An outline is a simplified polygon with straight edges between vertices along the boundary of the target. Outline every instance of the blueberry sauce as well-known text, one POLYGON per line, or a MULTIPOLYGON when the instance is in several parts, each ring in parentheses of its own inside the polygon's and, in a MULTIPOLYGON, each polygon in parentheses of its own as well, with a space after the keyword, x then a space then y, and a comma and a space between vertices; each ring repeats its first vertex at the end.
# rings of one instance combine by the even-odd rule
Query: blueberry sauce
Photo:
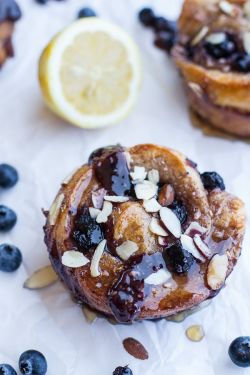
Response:
POLYGON ((121 196, 127 196, 132 194, 132 184, 130 179, 129 170, 127 164, 126 158, 124 152, 119 150, 114 152, 108 153, 106 157, 102 158, 94 163, 94 168, 95 174, 100 183, 101 183, 102 187, 106 189, 109 194, 121 196))
POLYGON ((177 242, 173 244, 165 250, 164 254, 164 258, 166 262, 167 268, 172 272, 178 274, 182 274, 187 273, 193 264, 194 262, 194 258, 191 253, 190 253, 182 247, 181 243, 182 242, 178 241, 177 242))
POLYGON ((149 291, 145 286, 144 280, 151 274, 163 268, 165 263, 161 253, 158 252, 152 255, 142 255, 132 258, 127 264, 126 268, 108 293, 109 303, 114 315, 119 322, 128 323, 136 319, 139 314, 143 302, 149 291))
POLYGON ((123 149, 123 147, 119 144, 115 145, 111 145, 104 147, 99 148, 93 151, 90 155, 88 160, 88 164, 91 165, 97 157, 98 158, 99 158, 103 156, 104 154, 113 152, 118 151, 122 151, 123 149))
POLYGON ((204 42, 204 47, 206 51, 209 55, 215 59, 227 58, 237 51, 237 47, 236 42, 235 42, 233 37, 229 34, 225 34, 225 40, 217 44, 212 43, 207 41, 204 42))
POLYGON ((0 22, 3 21, 8 20, 14 22, 20 19, 21 17, 21 11, 19 7, 15 1, 13 0, 1 0, 0 3, 0 22))

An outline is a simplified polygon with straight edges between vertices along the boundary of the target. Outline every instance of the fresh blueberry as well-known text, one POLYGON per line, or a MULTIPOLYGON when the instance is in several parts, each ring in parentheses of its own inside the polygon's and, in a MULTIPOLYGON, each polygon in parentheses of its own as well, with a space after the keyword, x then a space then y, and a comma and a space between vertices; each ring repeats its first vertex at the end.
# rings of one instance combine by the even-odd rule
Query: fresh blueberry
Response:
POLYGON ((117 367, 113 373, 113 375, 133 375, 133 374, 132 370, 128 367, 127 366, 125 367, 117 367))
POLYGON ((204 46, 208 54, 214 58, 217 59, 230 57, 237 49, 236 44, 232 38, 228 35, 225 35, 225 40, 220 43, 216 44, 206 41, 204 46))
POLYGON ((0 364, 0 375, 17 375, 17 374, 13 367, 7 364, 0 364))
POLYGON ((235 61, 233 65, 233 68, 237 71, 243 73, 249 73, 250 71, 250 54, 245 54, 238 56, 235 61))
POLYGON ((151 27, 154 25, 155 16, 153 10, 150 8, 144 8, 139 12, 138 16, 140 21, 144 26, 151 27))
POLYGON ((78 18, 96 17, 96 14, 94 10, 88 7, 84 7, 86 8, 82 8, 78 13, 78 18))
POLYGON ((43 5, 47 4, 48 0, 34 0, 39 4, 43 5))
POLYGON ((164 31, 170 31, 168 32, 176 33, 177 31, 177 24, 175 21, 171 21, 167 19, 164 17, 155 17, 154 20, 154 28, 157 32, 164 31))
POLYGON ((181 243, 182 242, 178 241, 176 243, 165 249, 164 256, 165 261, 168 269, 172 272, 179 274, 180 274, 188 272, 192 265, 194 261, 194 258, 191 253, 190 253, 182 247, 181 243))
POLYGON ((1 0, 0 3, 0 22, 2 21, 9 20, 14 22, 20 19, 22 14, 21 15, 21 11, 18 5, 15 0, 1 0))
POLYGON ((22 256, 21 252, 16 246, 7 244, 1 244, 0 247, 0 270, 6 272, 13 272, 17 270, 20 266, 22 262, 22 256))
POLYGON ((156 34, 156 38, 154 42, 155 46, 159 48, 160 49, 170 52, 175 42, 175 34, 171 33, 173 32, 166 31, 162 31, 156 34))
POLYGON ((73 233, 73 238, 82 251, 86 251, 92 247, 96 246, 104 239, 104 235, 101 227, 95 220, 91 218, 88 208, 84 208, 80 214, 77 218, 75 222, 75 229, 73 233))
POLYGON ((14 186, 17 183, 18 179, 18 174, 15 168, 7 164, 0 164, 0 187, 3 188, 10 188, 14 186))
POLYGON ((43 354, 35 350, 28 350, 21 355, 19 361, 19 367, 22 374, 29 375, 45 375, 47 371, 47 362, 43 354))
POLYGON ((203 172, 205 173, 201 174, 201 179, 204 186, 206 190, 212 190, 216 188, 218 188, 221 190, 225 190, 225 186, 224 182, 222 178, 218 173, 214 172, 203 172))
POLYGON ((181 224, 184 224, 186 222, 188 214, 186 208, 181 201, 175 200, 169 207, 175 214, 178 218, 180 220, 181 224))
POLYGON ((8 231, 12 229, 15 226, 17 219, 16 213, 11 209, 6 206, 2 205, 0 205, 0 231, 8 231))
POLYGON ((234 340, 231 344, 229 348, 229 355, 233 363, 240 367, 250 367, 250 337, 248 336, 239 337, 234 340))

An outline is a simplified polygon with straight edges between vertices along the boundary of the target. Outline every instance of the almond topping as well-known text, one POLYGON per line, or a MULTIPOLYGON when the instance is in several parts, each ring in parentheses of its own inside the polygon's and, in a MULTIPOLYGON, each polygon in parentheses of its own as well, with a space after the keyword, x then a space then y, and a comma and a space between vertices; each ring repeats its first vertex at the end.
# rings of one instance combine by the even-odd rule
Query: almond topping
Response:
POLYGON ((204 26, 198 33, 194 38, 191 43, 192 46, 194 46, 198 44, 202 39, 204 39, 208 32, 209 32, 209 28, 206 26, 204 26))
POLYGON ((182 247, 193 255, 194 257, 202 262, 206 261, 205 260, 204 256, 200 253, 196 247, 192 238, 184 234, 185 235, 181 235, 181 241, 182 247))
POLYGON ((42 289, 51 285, 58 281, 58 276, 55 272, 51 265, 44 267, 34 272, 25 282, 23 286, 28 289, 33 290, 42 289))
POLYGON ((149 181, 145 181, 142 183, 138 183, 140 184, 135 185, 135 192, 137 199, 148 200, 154 197, 157 193, 158 188, 157 187, 156 185, 149 181))
POLYGON ((102 240, 97 247, 95 251, 91 262, 90 271, 92 277, 96 277, 100 276, 99 263, 105 249, 107 241, 106 240, 102 240))
POLYGON ((245 32, 243 35, 243 45, 245 50, 249 55, 250 53, 250 32, 245 32))
POLYGON ((159 236, 165 237, 169 235, 168 234, 163 228, 160 224, 160 221, 157 219, 153 217, 151 220, 150 225, 149 223, 149 228, 151 232, 159 236))
POLYGON ((216 254, 211 260, 208 267, 207 277, 207 281, 209 286, 212 290, 216 290, 220 289, 223 285, 225 281, 227 273, 228 265, 228 258, 226 254, 222 255, 216 254))
POLYGON ((156 285, 160 285, 165 283, 166 282, 171 278, 171 274, 168 270, 164 269, 160 269, 160 270, 150 275, 144 280, 146 284, 156 285))
POLYGON ((96 208, 90 207, 89 209, 89 213, 92 219, 96 219, 99 214, 101 213, 101 210, 96 208))
POLYGON ((134 168, 134 172, 130 172, 130 175, 133 181, 144 181, 146 179, 147 175, 147 173, 144 167, 136 166, 134 168))
POLYGON ((132 254, 133 255, 138 249, 138 246, 135 242, 128 240, 126 241, 116 248, 116 252, 121 259, 124 260, 128 260, 132 254))
POLYGON ((223 1, 220 1, 219 6, 221 10, 221 11, 230 16, 236 16, 237 14, 237 9, 232 4, 225 0, 221 0, 223 1))
POLYGON ((73 268, 78 268, 84 266, 88 263, 89 263, 89 259, 82 254, 81 252, 73 250, 72 250, 64 252, 62 258, 62 264, 65 266, 73 268))
POLYGON ((193 92, 198 96, 201 97, 202 95, 202 89, 200 85, 194 82, 188 82, 188 85, 193 92))
POLYGON ((176 238, 180 238, 181 234, 181 224, 179 220, 172 210, 166 207, 162 207, 160 211, 160 217, 164 225, 176 238))
POLYGON ((118 203, 123 203, 129 201, 129 197, 121 196, 104 196, 104 200, 111 202, 118 203))
POLYGON ((113 207, 111 202, 105 201, 103 205, 103 209, 102 210, 98 215, 96 219, 96 222, 99 223, 106 223, 108 219, 108 216, 112 213, 112 209, 113 207))
POLYGON ((214 33, 210 34, 207 38, 206 36, 206 41, 212 44, 219 44, 225 41, 226 37, 226 34, 222 32, 217 32, 219 33, 214 33))
POLYGON ((212 254, 211 253, 210 249, 208 247, 198 234, 196 234, 193 239, 195 244, 204 256, 207 258, 211 257, 212 254))
POLYGON ((149 200, 145 200, 143 203, 143 207, 145 208, 146 212, 153 213, 158 212, 160 210, 161 206, 157 201, 155 198, 153 198, 149 200))
POLYGON ((132 159, 130 153, 127 151, 124 152, 124 153, 127 164, 128 169, 130 169, 130 167, 132 159))
POLYGON ((200 325, 195 325, 188 327, 186 331, 186 335, 190 341, 198 342, 202 340, 204 338, 205 334, 202 326, 200 325))
POLYGON ((49 225, 55 225, 56 221, 60 211, 64 198, 64 194, 62 193, 58 195, 52 204, 51 208, 50 209, 48 219, 49 225))
POLYGON ((148 180, 155 184, 156 185, 158 184, 160 180, 159 171, 155 169, 153 169, 149 171, 148 174, 148 180))
POLYGON ((190 237, 194 237, 195 234, 203 234, 207 232, 207 229, 203 227, 197 222, 191 222, 189 226, 186 230, 184 234, 190 236, 190 237))

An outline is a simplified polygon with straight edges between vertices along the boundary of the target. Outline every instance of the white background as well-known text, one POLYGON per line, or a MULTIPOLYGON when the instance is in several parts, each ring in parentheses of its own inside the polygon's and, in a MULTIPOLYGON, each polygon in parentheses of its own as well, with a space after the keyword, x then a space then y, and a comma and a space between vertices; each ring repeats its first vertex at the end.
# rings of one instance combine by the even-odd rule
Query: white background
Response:
MULTIPOLYGON (((59 283, 41 292, 31 292, 22 288, 23 281, 35 270, 48 263, 42 228, 44 221, 40 207, 48 208, 60 185, 60 181, 73 169, 85 162, 90 152, 97 147, 118 142, 128 146, 138 143, 150 142, 169 146, 180 150, 199 163, 200 171, 215 170, 223 175, 228 190, 244 199, 250 211, 250 145, 244 142, 204 136, 200 129, 192 127, 186 108, 186 102, 177 72, 165 54, 152 46, 152 33, 142 28, 137 21, 136 13, 144 4, 144 0, 98 0, 87 3, 83 0, 52 1, 48 6, 39 6, 32 0, 20 0, 23 12, 23 19, 18 23, 14 40, 17 56, 0 71, 0 161, 15 165, 20 173, 20 181, 16 187, 6 192, 0 192, 0 203, 9 205, 17 211, 18 223, 10 233, 0 236, 0 242, 11 242, 20 247, 24 256, 24 262, 19 271, 12 275, 0 274, 0 362, 8 362, 15 366, 22 351, 32 348, 42 351, 48 359, 48 375, 111 375, 116 366, 129 364, 135 375, 192 375, 196 374, 217 375, 238 375, 249 374, 249 369, 244 370, 232 365, 227 353, 230 342, 237 336, 250 334, 250 271, 249 227, 243 250, 243 254, 234 272, 227 282, 227 286, 207 309, 189 318, 182 324, 170 323, 165 321, 138 323, 132 326, 112 326, 102 318, 92 325, 87 324, 80 308, 72 303, 69 295, 59 283), (130 117, 117 126, 99 131, 86 131, 72 127, 52 114, 43 104, 37 80, 37 62, 42 49, 56 32, 73 20, 79 8, 84 5, 92 5, 100 15, 121 25, 135 38, 141 50, 144 70, 144 83, 137 106, 130 117), (151 358, 144 362, 136 360, 125 352, 121 340, 129 336, 135 337, 145 345, 151 358), (192 324, 203 324, 206 334, 205 339, 200 343, 191 343, 185 336, 185 329, 192 324)), ((181 0, 157 0, 150 3, 161 14, 174 17, 179 13, 181 0)))

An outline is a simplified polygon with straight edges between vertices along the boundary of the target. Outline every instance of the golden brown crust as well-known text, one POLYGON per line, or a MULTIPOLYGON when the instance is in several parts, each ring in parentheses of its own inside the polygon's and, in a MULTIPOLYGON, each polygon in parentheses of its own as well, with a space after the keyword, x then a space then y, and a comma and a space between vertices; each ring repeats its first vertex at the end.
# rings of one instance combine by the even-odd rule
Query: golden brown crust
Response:
POLYGON ((239 112, 241 116, 238 116, 234 126, 231 121, 227 130, 223 116, 218 115, 213 111, 203 104, 201 109, 198 103, 194 103, 191 97, 189 101, 193 110, 198 111, 201 116, 208 120, 213 125, 231 133, 245 136, 250 135, 250 123, 247 127, 248 117, 250 112, 250 74, 240 73, 220 70, 215 68, 210 69, 192 62, 192 60, 186 57, 183 46, 189 41, 191 41, 204 26, 208 26, 209 32, 232 31, 239 35, 246 31, 250 31, 250 23, 248 19, 244 17, 242 8, 246 1, 231 1, 238 10, 237 16, 233 17, 222 12, 219 6, 220 0, 186 0, 179 20, 180 39, 180 43, 175 46, 172 52, 173 57, 181 73, 185 85, 195 84, 199 86, 203 97, 212 105, 218 109, 235 110, 239 112), (243 119, 245 115, 247 119, 243 119))
POLYGON ((0 22, 0 68, 4 63, 8 57, 12 57, 13 55, 12 41, 11 40, 13 32, 14 26, 13 22, 9 21, 3 21, 5 22, 0 22))
MULTIPOLYGON (((204 189, 198 172, 190 164, 183 154, 167 148, 153 145, 140 145, 128 149, 132 159, 132 165, 143 165, 147 169, 159 169, 162 183, 167 182, 173 185, 178 198, 182 199, 188 210, 189 215, 188 222, 196 221, 207 228, 209 240, 213 246, 212 253, 228 253, 229 259, 228 275, 230 273, 240 254, 240 250, 243 237, 245 224, 244 205, 239 199, 219 190, 215 190, 209 193, 204 189)), ((53 266, 63 281, 79 301, 87 303, 93 308, 107 315, 113 315, 108 299, 108 293, 124 269, 124 263, 117 257, 105 251, 100 262, 101 275, 95 278, 91 276, 89 263, 84 267, 73 269, 62 265, 61 259, 64 252, 75 247, 70 238, 74 217, 78 208, 84 205, 91 206, 91 193, 100 187, 94 175, 92 166, 84 165, 73 176, 70 180, 62 185, 55 201, 60 203, 57 211, 51 208, 45 228, 45 239, 53 266)), ((144 300, 141 311, 137 319, 153 319, 168 316, 180 311, 188 309, 213 296, 214 292, 206 285, 206 274, 208 262, 202 264, 197 262, 189 275, 173 275, 173 279, 167 287, 162 285, 156 286, 144 300)), ((141 202, 130 201, 116 206, 112 215, 115 239, 118 245, 126 240, 134 240, 138 245, 137 254, 144 253, 152 254, 158 251, 157 236, 150 232, 148 228, 150 216, 143 208, 141 202)), ((91 259, 93 253, 92 249, 86 256, 91 259)))

